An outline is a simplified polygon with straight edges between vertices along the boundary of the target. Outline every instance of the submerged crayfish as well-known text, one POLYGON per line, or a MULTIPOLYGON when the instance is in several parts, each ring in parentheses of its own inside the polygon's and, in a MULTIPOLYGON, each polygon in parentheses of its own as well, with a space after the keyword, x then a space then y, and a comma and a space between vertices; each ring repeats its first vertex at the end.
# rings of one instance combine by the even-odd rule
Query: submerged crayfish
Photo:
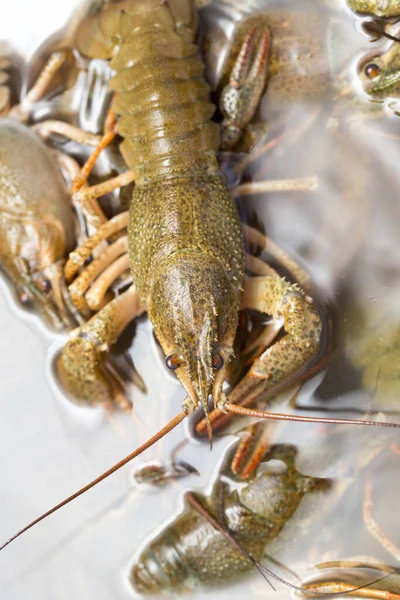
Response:
MULTIPOLYGON (((75 228, 73 211, 66 185, 56 160, 40 138, 22 122, 20 107, 11 107, 4 101, 0 123, 0 266, 15 287, 22 303, 32 302, 48 318, 52 325, 59 328, 70 324, 63 294, 63 269, 66 256, 73 249, 75 238, 75 228)), ((39 94, 43 87, 43 81, 39 80, 25 103, 24 117, 26 117, 32 102, 31 98, 39 94)), ((52 61, 57 66, 63 60, 59 54, 52 57, 52 61)), ((11 63, 4 58, 4 67, 11 67, 11 63)))
MULTIPOLYGON (((350 519, 356 531, 352 509, 361 514, 358 498, 363 505, 365 533, 369 533, 362 544, 364 555, 389 550, 396 559, 396 548, 382 532, 378 524, 368 513, 372 504, 370 488, 374 461, 384 449, 388 440, 369 440, 361 435, 359 447, 350 459, 344 449, 349 441, 342 426, 321 433, 317 450, 313 447, 298 449, 290 444, 276 443, 270 448, 255 474, 240 483, 231 468, 232 457, 248 435, 252 435, 266 424, 258 423, 241 432, 242 440, 234 445, 226 456, 222 467, 214 477, 211 491, 206 495, 190 492, 185 492, 183 509, 136 552, 129 568, 130 581, 138 593, 150 596, 208 590, 223 586, 230 586, 249 574, 256 566, 261 574, 270 575, 264 565, 265 559, 272 560, 275 564, 291 566, 295 556, 300 567, 305 553, 309 553, 312 561, 317 557, 342 558, 347 540, 339 539, 338 546, 328 542, 330 524, 335 523, 335 531, 340 528, 338 518, 345 523, 350 519)), ((385 593, 379 590, 369 591, 368 587, 362 592, 365 597, 386 598, 385 593)), ((321 587, 314 583, 314 589, 322 592, 321 587)), ((355 585, 348 584, 347 592, 355 585)), ((379 515, 379 506, 373 510, 379 515)), ((390 579, 386 584, 392 590, 390 579)), ((378 567, 385 571, 385 564, 378 567)), ((368 558, 370 565, 375 560, 368 558)), ((397 528, 393 528, 392 537, 397 528)))
MULTIPOLYGON (((23 304, 32 304, 57 329, 70 328, 83 321, 70 300, 64 277, 64 268, 67 256, 75 248, 77 236, 83 236, 83 219, 90 223, 91 214, 100 211, 96 206, 75 206, 76 214, 67 187, 67 181, 73 178, 79 170, 79 166, 73 158, 58 150, 50 149, 44 142, 53 132, 80 143, 96 146, 100 137, 80 130, 69 123, 55 120, 47 120, 33 126, 29 124, 37 102, 43 97, 56 73, 68 60, 68 52, 55 50, 51 55, 36 81, 21 103, 11 106, 12 95, 7 80, 0 90, 1 113, 0 124, 0 266, 14 287, 23 304)), ((13 65, 6 56, 0 63, 5 80, 13 65)))
MULTIPOLYGON (((255 360, 232 394, 237 402, 253 402, 270 391, 292 383, 299 374, 303 374, 318 353, 321 343, 322 320, 314 301, 308 292, 308 278, 295 263, 260 233, 248 227, 242 228, 235 202, 218 168, 219 127, 211 119, 215 109, 209 100, 209 88, 202 75, 203 67, 195 43, 197 14, 190 0, 125 0, 96 8, 85 19, 77 32, 76 43, 78 50, 87 56, 109 59, 116 73, 109 84, 116 93, 112 108, 116 113, 95 153, 83 168, 74 185, 75 192, 85 183, 98 153, 119 134, 125 139, 119 147, 131 171, 125 174, 124 182, 135 181, 129 214, 123 213, 100 226, 95 234, 71 254, 64 274, 69 283, 77 275, 90 282, 103 270, 98 289, 98 313, 74 332, 57 365, 63 381, 73 394, 93 404, 121 399, 120 389, 104 370, 104 360, 110 348, 130 320, 147 310, 165 355, 168 368, 174 371, 188 394, 182 412, 158 433, 115 467, 118 468, 142 452, 200 406, 204 409, 208 434, 212 438, 212 428, 208 413, 208 397, 212 396, 217 415, 225 411, 270 418, 274 415, 237 407, 222 389, 232 357, 240 307, 257 310, 271 316, 276 324, 269 336, 262 335, 255 345, 255 360), (261 260, 245 253, 244 238, 268 250, 298 280, 297 284, 290 282, 261 260), (129 263, 134 284, 108 303, 107 291, 113 281, 126 271, 129 263), (103 254, 85 266, 97 245, 110 242, 103 254), (245 266, 254 276, 245 278, 245 266)), ((229 94, 235 109, 233 128, 244 129, 249 121, 248 100, 255 110, 263 88, 269 48, 269 31, 263 26, 254 29, 246 36, 232 71, 229 94)), ((114 468, 83 488, 88 489, 112 472, 114 468)), ((52 512, 80 494, 81 490, 47 513, 52 512)), ((85 290, 75 299, 85 307, 85 290)), ((366 421, 340 420, 362 424, 373 424, 366 421)), ((281 419, 297 419, 286 415, 277 415, 281 419)))
POLYGON ((262 464, 262 468, 253 479, 237 489, 227 464, 218 475, 209 497, 186 492, 184 510, 141 550, 140 554, 135 557, 130 573, 130 580, 135 590, 142 595, 187 592, 199 587, 212 588, 229 585, 237 581, 254 568, 254 563, 228 538, 209 521, 209 516, 221 523, 233 537, 250 555, 254 561, 262 561, 267 544, 282 534, 282 530, 291 519, 305 496, 311 493, 323 494, 330 489, 330 479, 305 476, 298 472, 295 465, 296 447, 278 444, 272 447, 262 464), (197 540, 204 540, 203 551, 199 551, 197 540))

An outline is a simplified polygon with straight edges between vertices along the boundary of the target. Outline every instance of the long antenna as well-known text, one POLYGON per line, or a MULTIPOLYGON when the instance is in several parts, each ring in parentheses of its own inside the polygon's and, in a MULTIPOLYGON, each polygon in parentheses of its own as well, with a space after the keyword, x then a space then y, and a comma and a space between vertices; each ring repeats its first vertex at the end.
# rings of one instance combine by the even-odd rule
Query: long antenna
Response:
MULTIPOLYGON (((147 449, 168 433, 184 420, 189 413, 184 409, 158 432, 134 451, 112 467, 70 496, 59 503, 30 523, 15 534, 0 547, 0 551, 25 532, 99 483, 118 470, 147 449)), ((251 409, 229 403, 227 403, 224 408, 228 412, 239 415, 271 420, 305 422, 310 422, 334 424, 349 424, 367 426, 375 426, 395 428, 400 428, 400 424, 376 421, 319 417, 314 417, 273 413, 251 409)))
POLYGON ((347 424, 367 426, 385 427, 396 428, 400 428, 400 424, 380 421, 361 420, 353 419, 345 419, 321 417, 315 417, 274 413, 252 409, 230 403, 226 403, 224 409, 228 412, 238 415, 270 420, 303 422, 310 423, 314 422, 316 423, 339 424, 347 424))
POLYGON ((86 485, 40 516, 16 533, 0 547, 0 551, 2 550, 22 534, 49 516, 75 499, 105 479, 110 475, 114 473, 133 459, 150 447, 177 426, 188 414, 187 410, 183 409, 179 414, 175 416, 172 420, 153 436, 143 444, 130 454, 106 471, 86 485))

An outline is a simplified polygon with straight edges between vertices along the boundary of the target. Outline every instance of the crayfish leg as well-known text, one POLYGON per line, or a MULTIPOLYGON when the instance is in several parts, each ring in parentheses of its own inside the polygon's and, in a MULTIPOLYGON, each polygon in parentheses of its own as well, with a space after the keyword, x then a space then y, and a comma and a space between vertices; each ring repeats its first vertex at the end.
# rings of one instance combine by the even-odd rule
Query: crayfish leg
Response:
POLYGON ((109 220, 103 225, 83 244, 70 253, 64 272, 67 283, 70 283, 80 268, 84 265, 85 261, 89 258, 96 247, 102 242, 106 240, 111 236, 119 232, 127 227, 129 218, 128 211, 126 211, 114 217, 109 220))
POLYGON ((58 51, 53 53, 52 53, 43 69, 31 89, 30 89, 21 103, 15 106, 9 111, 8 116, 21 122, 24 122, 28 121, 33 105, 44 95, 53 77, 64 63, 67 57, 67 53, 63 51, 58 51))
POLYGON ((270 390, 291 381, 295 375, 303 370, 317 354, 319 349, 322 330, 322 322, 318 311, 310 298, 299 287, 288 282, 283 278, 264 276, 266 277, 247 278, 242 301, 242 308, 249 308, 271 315, 274 320, 282 320, 286 335, 270 347, 259 357, 255 361, 247 374, 230 395, 230 402, 235 403, 246 397, 246 404, 254 402, 270 390))
MULTIPOLYGON (((69 294, 72 301, 77 310, 83 313, 87 312, 90 301, 90 295, 88 303, 84 295, 93 281, 100 275, 96 282, 100 280, 100 287, 104 284, 105 280, 103 271, 111 265, 123 255, 127 254, 128 244, 127 236, 123 236, 110 245, 95 258, 91 262, 68 287, 69 294)), ((104 299, 105 288, 103 295, 98 297, 98 305, 104 299)), ((94 299, 96 296, 96 290, 91 298, 94 299)), ((98 310, 98 306, 93 310, 98 310)))
POLYGON ((116 404, 125 410, 130 410, 131 402, 126 396, 121 380, 115 374, 107 361, 109 348, 118 338, 128 323, 144 311, 135 288, 131 286, 128 290, 110 302, 89 321, 71 333, 72 337, 64 348, 56 363, 56 370, 64 388, 70 396, 79 402, 91 405, 103 404, 108 405, 116 404))
POLYGON ((127 252, 126 252, 107 267, 90 288, 85 296, 87 302, 92 311, 99 311, 104 305, 107 300, 107 293, 112 284, 126 273, 129 272, 129 257, 127 252))
MULTIPOLYGON (((249 371, 229 395, 228 402, 245 406, 250 405, 270 392, 291 383, 296 375, 301 373, 319 352, 322 329, 322 322, 318 311, 310 298, 296 284, 292 284, 277 276, 263 276, 246 279, 241 308, 248 308, 270 315, 275 323, 282 327, 287 334, 263 352, 253 363, 249 371)), ((222 413, 217 407, 210 415, 210 420, 214 430, 221 427, 229 420, 229 416, 222 413)), ((203 434, 204 424, 202 420, 196 427, 197 434, 203 434)))
MULTIPOLYGON (((311 289, 311 282, 310 275, 283 249, 263 233, 257 229, 243 223, 243 231, 245 239, 249 243, 254 244, 259 248, 266 251, 275 261, 290 273, 293 278, 297 283, 305 292, 309 293, 311 289)), ((268 274, 254 271, 255 274, 259 275, 268 274)))
POLYGON ((397 561, 400 561, 400 549, 391 541, 389 537, 373 517, 372 482, 371 475, 367 475, 365 483, 365 491, 363 507, 363 518, 368 531, 397 561))
POLYGON ((231 465, 231 469, 234 474, 242 479, 246 479, 253 474, 271 446, 271 435, 273 427, 269 421, 265 423, 256 423, 251 425, 241 434, 241 438, 232 460, 231 465))

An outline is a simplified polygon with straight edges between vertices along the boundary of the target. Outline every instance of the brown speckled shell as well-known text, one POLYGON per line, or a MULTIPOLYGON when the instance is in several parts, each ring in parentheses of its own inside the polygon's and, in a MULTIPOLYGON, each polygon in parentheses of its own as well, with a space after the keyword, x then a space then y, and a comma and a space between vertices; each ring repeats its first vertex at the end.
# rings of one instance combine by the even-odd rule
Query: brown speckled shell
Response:
MULTIPOLYGON (((112 59, 110 64, 117 72, 109 84, 118 93, 114 106, 119 117, 117 130, 125 138, 120 148, 127 163, 134 173, 136 183, 130 208, 129 241, 130 263, 136 287, 158 333, 162 321, 167 331, 163 337, 173 344, 173 322, 172 297, 183 289, 173 283, 161 298, 157 291, 173 271, 182 274, 182 256, 192 261, 198 281, 186 306, 200 315, 197 331, 201 330, 202 324, 213 315, 220 319, 219 328, 229 332, 226 338, 232 339, 236 326, 244 269, 244 244, 238 212, 234 201, 218 171, 216 154, 219 144, 219 127, 210 120, 216 107, 209 101, 209 88, 203 77, 203 66, 194 43, 197 27, 197 18, 193 3, 188 0, 126 0, 101 9, 84 22, 77 36, 79 50, 90 56, 100 56, 112 59), (206 274, 212 272, 211 282, 206 274)), ((186 339, 188 332, 180 331, 181 337, 186 339)))

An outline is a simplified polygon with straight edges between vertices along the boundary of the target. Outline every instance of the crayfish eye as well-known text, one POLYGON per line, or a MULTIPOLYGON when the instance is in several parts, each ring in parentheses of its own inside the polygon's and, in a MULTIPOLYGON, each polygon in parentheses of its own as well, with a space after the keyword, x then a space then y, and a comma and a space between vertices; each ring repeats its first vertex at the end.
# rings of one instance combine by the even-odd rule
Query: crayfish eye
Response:
POLYGON ((174 371, 180 366, 180 362, 179 358, 176 354, 172 354, 168 356, 167 356, 165 360, 166 365, 168 369, 174 371))
POLYGON ((379 76, 381 72, 381 70, 379 66, 374 63, 367 64, 364 70, 365 74, 369 79, 373 79, 379 76))
POLYGON ((51 289, 51 284, 50 280, 46 279, 42 279, 44 280, 40 280, 37 285, 40 290, 45 293, 49 293, 51 289))
POLYGON ((224 363, 224 361, 223 357, 219 354, 214 354, 212 358, 212 365, 215 370, 219 370, 223 367, 224 363))

